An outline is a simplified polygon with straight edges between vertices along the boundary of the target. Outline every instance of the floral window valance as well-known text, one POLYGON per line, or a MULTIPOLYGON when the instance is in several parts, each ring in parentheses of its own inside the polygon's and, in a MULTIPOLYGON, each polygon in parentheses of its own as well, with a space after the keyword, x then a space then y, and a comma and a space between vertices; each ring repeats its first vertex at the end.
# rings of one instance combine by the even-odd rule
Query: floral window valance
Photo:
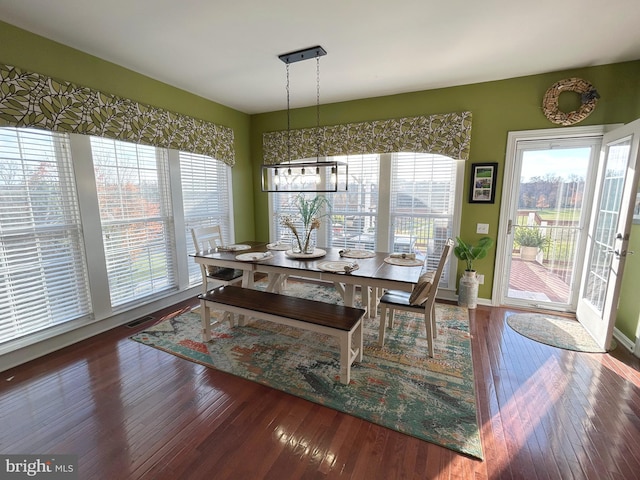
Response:
POLYGON ((210 156, 231 166, 235 163, 233 129, 136 102, 128 99, 104 93, 63 81, 53 79, 44 75, 25 71, 16 67, 0 64, 0 124, 22 127, 33 127, 56 131, 101 136, 130 142, 180 150, 210 156))
POLYGON ((322 127, 318 131, 317 127, 287 131, 266 132, 263 136, 263 160, 265 164, 274 164, 286 162, 290 159, 298 159, 315 157, 319 151, 321 156, 353 155, 370 153, 415 152, 440 154, 456 159, 468 160, 470 148, 471 130, 471 112, 459 112, 455 113, 440 114, 322 127), (288 138, 290 134, 290 157, 288 157, 288 138))

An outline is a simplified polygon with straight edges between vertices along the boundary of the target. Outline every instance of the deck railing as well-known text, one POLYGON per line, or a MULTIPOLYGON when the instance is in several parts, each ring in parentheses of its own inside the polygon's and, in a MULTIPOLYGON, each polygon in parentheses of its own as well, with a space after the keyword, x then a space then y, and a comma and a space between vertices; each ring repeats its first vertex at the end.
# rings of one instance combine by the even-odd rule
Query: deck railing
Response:
MULTIPOLYGON (((566 284, 571 284, 575 259, 577 238, 579 231, 578 225, 531 225, 527 226, 517 226, 514 228, 529 228, 538 230, 543 237, 546 238, 546 245, 541 248, 536 260, 547 268, 548 272, 556 275, 562 279, 566 284)), ((514 241, 513 254, 520 252, 520 246, 514 241)))

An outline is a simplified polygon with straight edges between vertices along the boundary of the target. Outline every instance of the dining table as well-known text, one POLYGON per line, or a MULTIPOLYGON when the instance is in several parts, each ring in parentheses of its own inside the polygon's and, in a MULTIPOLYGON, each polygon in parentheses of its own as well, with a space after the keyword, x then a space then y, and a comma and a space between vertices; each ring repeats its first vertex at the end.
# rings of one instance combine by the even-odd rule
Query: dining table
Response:
POLYGON ((380 252, 332 247, 316 247, 312 253, 294 253, 286 244, 255 241, 244 241, 233 245, 223 246, 200 252, 191 255, 198 264, 237 269, 243 271, 242 284, 243 288, 254 288, 255 273, 266 274, 268 278, 267 291, 282 293, 286 286, 286 278, 293 277, 332 283, 340 293, 346 306, 354 306, 356 288, 360 286, 363 306, 367 309, 368 317, 376 317, 378 295, 369 293, 387 289, 411 291, 422 271, 424 259, 416 258, 397 253, 380 252))

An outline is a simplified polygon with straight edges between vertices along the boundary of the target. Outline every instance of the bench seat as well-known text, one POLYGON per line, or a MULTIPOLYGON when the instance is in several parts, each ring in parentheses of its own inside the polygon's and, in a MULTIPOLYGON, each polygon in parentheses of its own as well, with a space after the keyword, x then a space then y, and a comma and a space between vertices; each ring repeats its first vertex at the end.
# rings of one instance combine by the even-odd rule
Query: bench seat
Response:
POLYGON ((203 334, 204 342, 211 340, 211 308, 217 308, 224 311, 308 330, 336 337, 340 347, 340 381, 344 384, 350 383, 350 369, 353 362, 362 360, 363 342, 362 319, 366 310, 263 291, 227 285, 216 288, 198 296, 201 301, 203 334))

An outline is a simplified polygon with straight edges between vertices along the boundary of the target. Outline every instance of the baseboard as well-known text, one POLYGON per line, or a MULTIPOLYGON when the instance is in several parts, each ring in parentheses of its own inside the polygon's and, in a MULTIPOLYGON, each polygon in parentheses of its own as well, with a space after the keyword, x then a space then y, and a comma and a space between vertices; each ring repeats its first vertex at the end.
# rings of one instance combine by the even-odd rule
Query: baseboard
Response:
POLYGON ((614 327, 613 337, 623 346, 628 349, 631 353, 634 353, 635 345, 635 343, 630 339, 624 335, 621 331, 614 327))

